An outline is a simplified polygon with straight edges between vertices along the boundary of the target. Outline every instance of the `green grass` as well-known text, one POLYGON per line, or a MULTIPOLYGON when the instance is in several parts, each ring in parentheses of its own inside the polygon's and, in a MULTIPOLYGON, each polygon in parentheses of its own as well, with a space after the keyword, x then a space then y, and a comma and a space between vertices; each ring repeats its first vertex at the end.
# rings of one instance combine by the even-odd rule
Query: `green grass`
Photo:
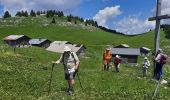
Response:
MULTIPOLYGON (((51 67, 51 61, 58 59, 60 55, 52 52, 49 52, 43 49, 34 47, 30 48, 17 48, 15 53, 13 52, 13 48, 5 45, 1 40, 0 55, 0 98, 4 100, 16 100, 21 99, 28 100, 32 99, 47 100, 59 100, 63 99, 86 100, 88 99, 93 100, 104 100, 102 99, 111 100, 150 100, 153 92, 156 86, 156 82, 150 80, 152 75, 152 64, 149 70, 149 75, 146 79, 142 78, 142 72, 141 67, 135 67, 127 65, 122 65, 120 73, 116 73, 114 68, 108 72, 102 71, 102 54, 107 45, 117 45, 125 43, 131 46, 129 47, 139 48, 143 46, 150 47, 153 51, 154 43, 154 32, 149 32, 145 34, 137 36, 125 36, 104 32, 91 26, 87 26, 91 29, 84 29, 79 27, 75 25, 69 27, 63 26, 56 24, 49 24, 47 27, 42 25, 47 22, 50 23, 51 19, 47 19, 43 17, 34 18, 32 21, 30 17, 25 19, 18 24, 8 23, 7 22, 0 25, 0 37, 1 39, 6 36, 12 34, 23 34, 28 36, 32 38, 42 37, 47 38, 53 41, 56 40, 66 40, 75 43, 83 43, 87 47, 86 54, 87 58, 80 58, 81 64, 79 74, 85 91, 83 93, 76 76, 75 92, 72 96, 68 96, 66 92, 67 84, 65 80, 64 81, 63 66, 61 65, 57 65, 54 70, 53 74, 51 95, 47 96, 49 77, 50 79, 51 67), (12 26, 4 26, 4 24, 10 25, 12 26)), ((160 90, 158 96, 153 99, 157 100, 170 99, 170 87, 167 85, 161 85, 160 90), (164 89, 165 86, 168 89, 164 89)), ((166 47, 170 44, 170 40, 164 38, 163 30, 161 32, 161 37, 160 41, 161 45, 166 54, 170 55, 170 48, 166 47)), ((169 83, 170 81, 169 77, 170 73, 168 73, 169 62, 165 67, 165 78, 169 83)), ((61 19, 56 17, 57 21, 65 22, 67 20, 65 18, 61 19)), ((139 57, 139 62, 140 66, 144 57, 139 57)), ((153 57, 149 57, 151 62, 153 57)))

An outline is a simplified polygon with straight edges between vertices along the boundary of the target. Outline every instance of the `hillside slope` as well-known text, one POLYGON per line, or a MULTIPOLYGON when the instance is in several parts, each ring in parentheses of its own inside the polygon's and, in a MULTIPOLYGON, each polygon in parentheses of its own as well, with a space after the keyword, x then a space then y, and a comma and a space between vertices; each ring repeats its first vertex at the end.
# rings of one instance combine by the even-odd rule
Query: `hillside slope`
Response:
MULTIPOLYGON (((34 99, 46 100, 49 99, 53 100, 60 99, 73 99, 77 100, 78 99, 83 100, 89 99, 91 100, 102 99, 111 100, 109 99, 122 100, 149 100, 156 86, 156 82, 150 80, 152 73, 152 66, 149 70, 149 75, 147 79, 142 78, 142 73, 141 66, 137 67, 133 67, 128 65, 121 65, 121 73, 116 73, 114 68, 107 72, 102 71, 102 54, 107 45, 116 45, 125 43, 131 46, 129 47, 139 48, 143 46, 150 47, 153 51, 154 43, 154 32, 149 32, 142 35, 132 37, 108 33, 94 27, 90 26, 79 27, 79 25, 70 24, 70 26, 66 26, 58 25, 61 23, 67 23, 64 18, 58 20, 59 24, 49 24, 51 19, 46 19, 45 17, 29 18, 31 17, 22 19, 23 21, 16 23, 18 24, 12 22, 13 19, 8 19, 0 25, 0 37, 1 39, 6 36, 12 34, 23 34, 28 36, 32 38, 42 37, 47 38, 53 41, 58 40, 66 40, 75 43, 80 43, 84 44, 87 48, 86 53, 87 58, 81 58, 81 68, 79 73, 83 87, 84 87, 84 93, 82 90, 77 79, 75 87, 75 93, 70 98, 65 91, 67 85, 64 79, 63 70, 62 65, 56 66, 53 74, 51 95, 47 97, 48 86, 51 70, 51 61, 59 58, 59 54, 49 52, 43 49, 34 47, 30 48, 17 48, 15 53, 13 52, 13 48, 5 45, 2 40, 0 43, 1 44, 0 51, 0 92, 0 98, 5 100, 12 99, 16 100, 21 99, 27 100, 34 99)), ((167 85, 162 85, 158 95, 155 99, 170 99, 170 87, 167 85)), ((162 30, 160 44, 161 42, 161 47, 170 57, 170 46, 169 48, 170 40, 165 38, 162 30)), ((165 79, 170 82, 169 74, 170 75, 169 62, 165 68, 165 79)), ((140 64, 144 57, 140 57, 138 63, 140 64)), ((152 57, 149 58, 152 60, 152 57)))

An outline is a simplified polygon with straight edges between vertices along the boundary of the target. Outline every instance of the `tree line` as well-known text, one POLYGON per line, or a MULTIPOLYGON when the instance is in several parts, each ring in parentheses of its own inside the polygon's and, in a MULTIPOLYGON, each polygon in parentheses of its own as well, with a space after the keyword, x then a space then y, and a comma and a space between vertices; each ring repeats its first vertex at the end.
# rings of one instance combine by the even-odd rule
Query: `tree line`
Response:
POLYGON ((165 38, 166 38, 170 39, 170 25, 166 24, 162 24, 161 27, 163 30, 165 34, 165 38))
MULTIPOLYGON (((48 18, 52 18, 51 24, 52 23, 56 23, 54 16, 62 17, 66 16, 64 15, 63 11, 52 10, 42 11, 37 11, 31 10, 29 14, 27 11, 19 11, 14 15, 17 17, 27 17, 29 16, 34 17, 42 15, 44 15, 48 18)), ((124 33, 118 32, 115 30, 109 29, 103 26, 99 26, 96 20, 95 22, 93 19, 88 19, 84 20, 84 18, 78 16, 74 16, 70 14, 71 15, 67 15, 66 18, 67 16, 67 21, 70 22, 74 22, 72 23, 77 24, 79 20, 80 23, 84 23, 85 26, 90 25, 101 29, 102 30, 112 33, 118 34, 122 34, 124 33)), ((7 11, 6 10, 3 16, 3 18, 10 18, 11 16, 11 14, 7 11)))

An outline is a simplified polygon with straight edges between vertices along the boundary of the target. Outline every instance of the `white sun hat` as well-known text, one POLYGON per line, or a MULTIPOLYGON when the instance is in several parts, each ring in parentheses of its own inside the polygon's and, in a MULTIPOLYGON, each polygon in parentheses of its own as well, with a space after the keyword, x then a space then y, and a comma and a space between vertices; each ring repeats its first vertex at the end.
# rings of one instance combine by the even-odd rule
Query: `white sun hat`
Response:
POLYGON ((162 53, 163 53, 163 50, 160 48, 157 50, 162 53))
POLYGON ((146 56, 144 59, 148 59, 146 56))
POLYGON ((63 50, 63 51, 67 52, 65 51, 71 51, 71 48, 69 46, 65 46, 63 50))
POLYGON ((111 50, 111 48, 107 48, 106 50, 111 50))
POLYGON ((116 54, 116 58, 119 58, 118 54, 117 56, 116 54))

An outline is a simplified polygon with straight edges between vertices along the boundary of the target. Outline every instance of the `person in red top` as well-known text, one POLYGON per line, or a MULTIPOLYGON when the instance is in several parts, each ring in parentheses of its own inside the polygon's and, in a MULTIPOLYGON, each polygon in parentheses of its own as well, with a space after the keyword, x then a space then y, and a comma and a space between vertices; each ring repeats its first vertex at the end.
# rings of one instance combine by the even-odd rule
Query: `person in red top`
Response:
POLYGON ((107 48, 104 54, 103 53, 104 66, 104 70, 109 70, 109 66, 111 58, 111 55, 110 48, 107 48))
POLYGON ((116 55, 114 60, 114 64, 117 72, 119 72, 120 65, 121 61, 121 59, 119 55, 116 55))

